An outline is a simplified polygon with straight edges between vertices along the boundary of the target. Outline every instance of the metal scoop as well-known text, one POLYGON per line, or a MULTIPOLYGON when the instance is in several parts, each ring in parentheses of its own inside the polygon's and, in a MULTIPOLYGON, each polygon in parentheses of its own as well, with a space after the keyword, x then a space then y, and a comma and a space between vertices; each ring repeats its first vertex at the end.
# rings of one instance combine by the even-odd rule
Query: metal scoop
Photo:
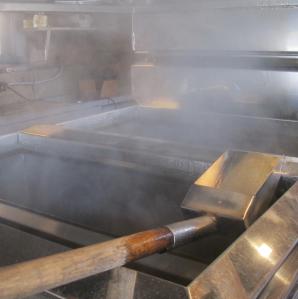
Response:
POLYGON ((18 298, 34 294, 56 287, 121 266, 127 263, 155 253, 187 243, 207 233, 213 232, 221 219, 227 219, 238 222, 242 225, 243 229, 253 222, 255 218, 263 212, 270 203, 280 176, 278 168, 281 164, 281 158, 274 156, 255 153, 233 152, 227 152, 220 157, 191 187, 182 204, 183 208, 196 214, 205 213, 205 215, 153 230, 147 231, 74 250, 0 269, 0 290, 1 298, 18 298))

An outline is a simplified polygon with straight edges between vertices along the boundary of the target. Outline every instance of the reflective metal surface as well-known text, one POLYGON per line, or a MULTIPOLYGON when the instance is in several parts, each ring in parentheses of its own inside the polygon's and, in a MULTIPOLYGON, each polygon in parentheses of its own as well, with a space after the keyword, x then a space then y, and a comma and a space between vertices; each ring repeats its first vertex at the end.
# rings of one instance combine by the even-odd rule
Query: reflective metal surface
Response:
POLYGON ((77 119, 64 122, 58 123, 67 127, 67 128, 86 129, 91 129, 95 127, 103 130, 107 127, 116 124, 121 124, 132 119, 136 115, 137 111, 137 106, 133 105, 133 106, 117 109, 114 109, 110 111, 104 113, 92 115, 84 116, 77 119))
POLYGON ((133 165, 139 164, 144 166, 153 167, 157 169, 162 166, 163 170, 159 169, 159 173, 181 176, 196 176, 209 167, 210 157, 216 157, 216 153, 206 149, 189 148, 161 140, 156 140, 148 138, 130 138, 126 136, 103 133, 88 132, 79 130, 73 130, 57 126, 37 126, 24 130, 20 136, 20 142, 24 145, 29 145, 34 144, 34 149, 46 152, 56 152, 67 156, 76 158, 83 157, 92 161, 100 161, 112 164, 122 164, 124 166, 123 160, 129 168, 129 161, 133 165), (65 149, 66 140, 69 144, 73 143, 77 146, 65 149))
POLYGON ((188 289, 190 298, 256 298, 280 266, 297 243, 298 221, 297 217, 298 205, 298 184, 296 183, 283 197, 258 220, 225 252, 196 279, 189 285, 188 289))
POLYGON ((54 239, 57 242, 59 242, 73 246, 77 246, 88 245, 109 240, 111 237, 106 235, 95 232, 66 223, 61 222, 57 220, 41 215, 24 210, 17 207, 8 205, 0 201, 0 221, 10 225, 20 228, 29 232, 34 232, 35 234, 54 239))
MULTIPOLYGON (((92 117, 74 120, 63 124, 67 128, 75 129, 86 132, 93 132, 98 134, 102 140, 111 144, 122 144, 127 146, 132 145, 139 149, 154 151, 158 148, 160 152, 170 155, 188 156, 200 160, 214 161, 223 152, 232 148, 247 151, 254 151, 292 156, 298 156, 297 134, 298 122, 291 120, 222 113, 202 112, 204 105, 198 105, 196 96, 192 102, 182 101, 185 106, 197 105, 199 112, 181 106, 175 110, 140 106, 135 106, 96 115, 92 117)), ((258 104, 255 108, 259 111, 270 113, 269 109, 261 108, 258 104)), ((214 104, 214 109, 219 106, 214 104)), ((235 104, 228 107, 235 107, 235 104)))
POLYGON ((264 290, 258 298, 260 299, 279 298, 288 298, 292 290, 298 282, 298 246, 296 246, 289 255, 281 266, 276 272, 273 277, 265 288, 264 290))
POLYGON ((110 100, 104 100, 81 103, 74 103, 59 101, 61 102, 42 100, 44 101, 34 101, 9 105, 0 105, 0 135, 13 133, 31 126, 37 123, 42 124, 53 124, 78 119, 89 116, 96 115, 106 112, 112 109, 123 107, 133 104, 131 98, 125 97, 114 98, 112 103, 110 100))
POLYGON ((230 218, 243 222, 244 226, 249 226, 261 213, 265 211, 272 199, 281 174, 274 174, 275 170, 281 162, 281 158, 274 156, 257 153, 236 152, 231 151, 225 153, 216 161, 212 165, 191 187, 186 196, 182 204, 184 209, 209 213, 219 217, 230 218))

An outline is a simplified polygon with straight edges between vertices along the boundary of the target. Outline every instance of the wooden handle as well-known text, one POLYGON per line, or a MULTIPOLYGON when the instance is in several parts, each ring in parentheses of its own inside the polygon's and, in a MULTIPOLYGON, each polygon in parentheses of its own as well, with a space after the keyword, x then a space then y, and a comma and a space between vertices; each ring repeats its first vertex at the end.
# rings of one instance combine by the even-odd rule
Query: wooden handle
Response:
POLYGON ((78 280, 119 267, 127 263, 155 253, 163 251, 177 245, 181 245, 189 242, 202 235, 216 230, 216 218, 208 216, 203 216, 169 225, 167 227, 146 231, 94 245, 30 261, 6 267, 0 268, 0 299, 10 299, 21 298, 42 292, 47 289, 51 289, 78 280))
POLYGON ((14 265, 1 268, 0 273, 0 298, 3 299, 21 298, 42 292, 47 289, 51 289, 78 280, 121 266, 127 263, 151 254, 159 252, 172 246, 173 236, 169 229, 165 228, 161 228, 135 234, 128 236, 78 249, 72 250, 62 253, 14 265))

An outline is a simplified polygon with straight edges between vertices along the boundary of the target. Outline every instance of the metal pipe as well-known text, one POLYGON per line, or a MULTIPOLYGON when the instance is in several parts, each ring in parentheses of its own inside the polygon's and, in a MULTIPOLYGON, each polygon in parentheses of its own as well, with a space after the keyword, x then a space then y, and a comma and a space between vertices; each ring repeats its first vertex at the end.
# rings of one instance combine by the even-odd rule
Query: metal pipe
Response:
POLYGON ((149 255, 167 250, 204 234, 215 231, 216 227, 216 222, 214 217, 204 216, 199 218, 187 220, 173 225, 152 230, 142 232, 105 242, 66 252, 6 267, 0 269, 0 297, 3 299, 10 299, 21 298, 39 293, 45 290, 50 289, 100 273, 122 266, 128 263, 149 255))
POLYGON ((59 78, 63 74, 64 70, 64 66, 60 66, 58 72, 55 74, 50 78, 42 80, 35 81, 31 81, 25 82, 27 81, 21 82, 16 82, 8 83, 8 85, 9 87, 14 86, 28 86, 44 84, 55 80, 59 78))

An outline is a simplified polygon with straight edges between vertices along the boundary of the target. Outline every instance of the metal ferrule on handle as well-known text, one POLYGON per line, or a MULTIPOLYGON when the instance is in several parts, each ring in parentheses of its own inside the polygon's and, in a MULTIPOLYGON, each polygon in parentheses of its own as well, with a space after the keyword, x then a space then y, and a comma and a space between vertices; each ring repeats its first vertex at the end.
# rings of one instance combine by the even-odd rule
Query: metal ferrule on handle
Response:
POLYGON ((217 222, 216 217, 210 216, 202 216, 199 217, 171 224, 165 227, 170 230, 173 235, 173 241, 171 245, 171 248, 177 247, 191 242, 197 238, 208 233, 214 232, 216 230, 217 222))

